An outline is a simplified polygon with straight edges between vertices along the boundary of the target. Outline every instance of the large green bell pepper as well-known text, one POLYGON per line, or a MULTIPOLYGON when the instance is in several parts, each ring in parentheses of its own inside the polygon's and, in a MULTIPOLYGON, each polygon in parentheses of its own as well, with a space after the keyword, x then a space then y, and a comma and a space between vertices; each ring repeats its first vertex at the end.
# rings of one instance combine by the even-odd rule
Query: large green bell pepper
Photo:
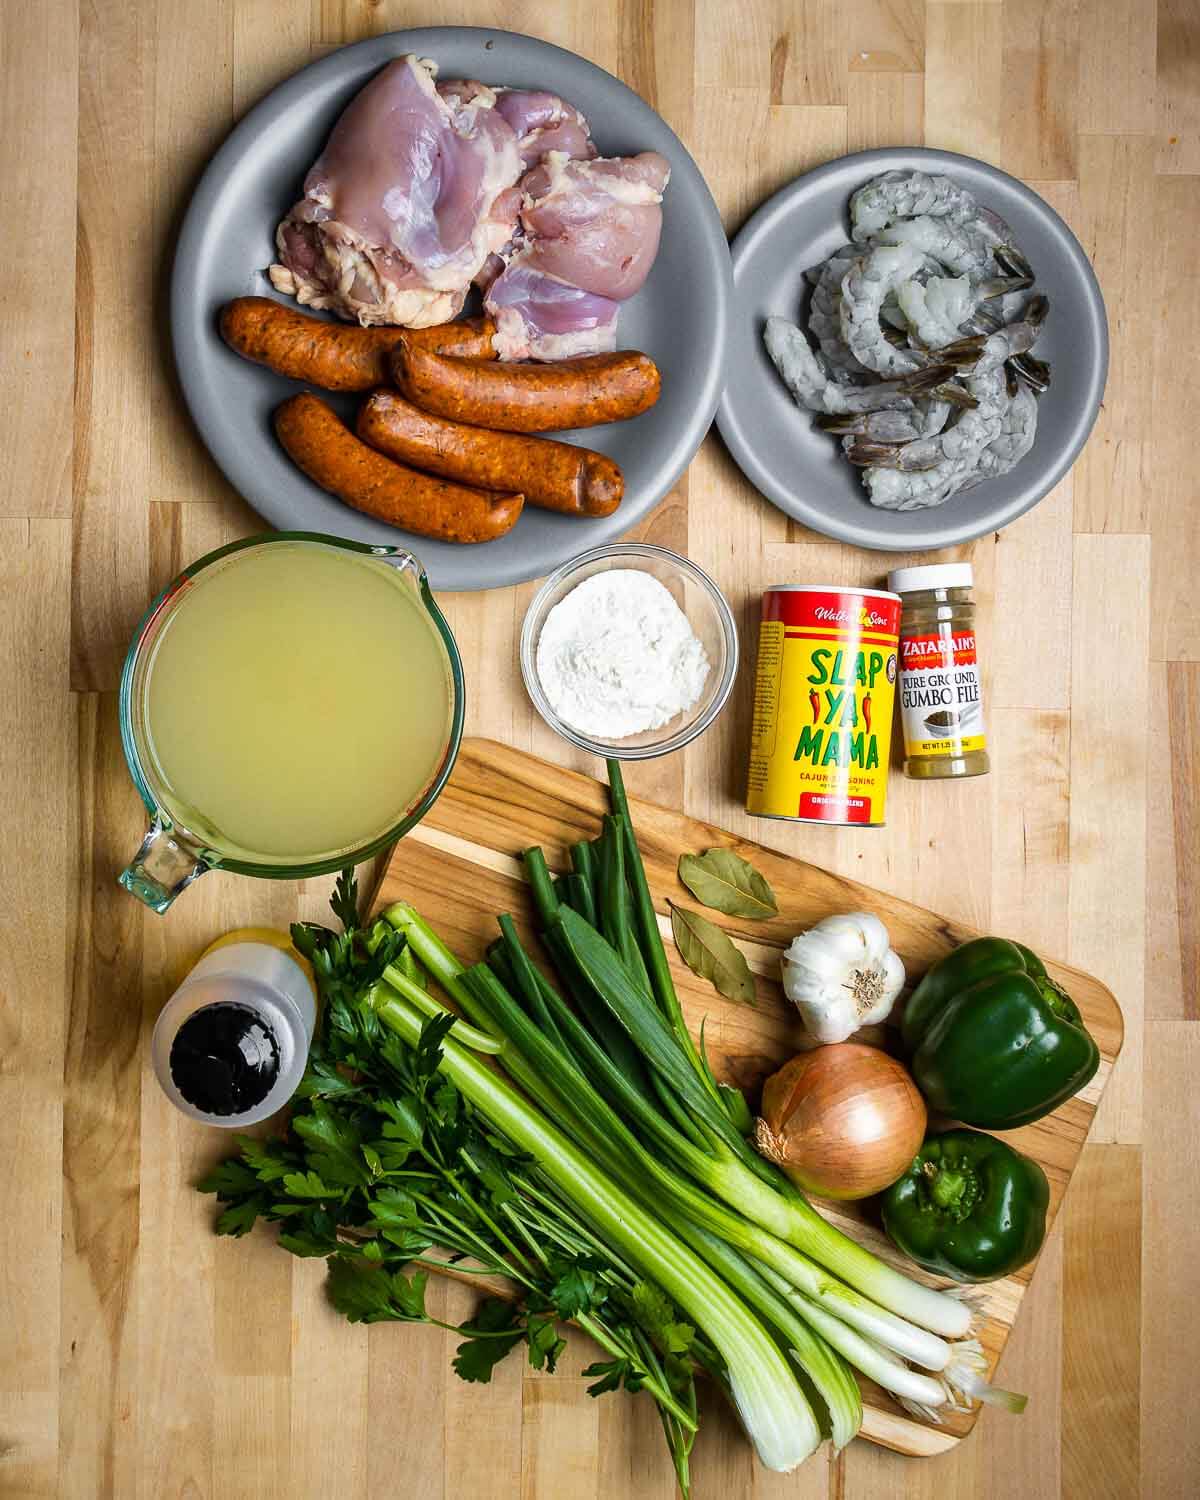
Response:
POLYGON ((1007 1275, 1032 1259, 1043 1243, 1049 1195, 1048 1181, 1039 1165, 996 1138, 970 1130, 954 1129, 927 1139, 908 1171, 882 1195, 883 1224, 890 1238, 910 1258, 925 1269, 961 1282, 985 1282, 1007 1275))
POLYGON ((1096 1072, 1100 1056, 1098 1046, 1084 1025, 1078 1008, 1027 947, 1001 938, 984 937, 963 944, 930 968, 909 999, 903 1019, 903 1036, 914 1078, 932 1109, 964 1123, 990 1129, 1011 1129, 1043 1117, 1083 1087, 1096 1072))

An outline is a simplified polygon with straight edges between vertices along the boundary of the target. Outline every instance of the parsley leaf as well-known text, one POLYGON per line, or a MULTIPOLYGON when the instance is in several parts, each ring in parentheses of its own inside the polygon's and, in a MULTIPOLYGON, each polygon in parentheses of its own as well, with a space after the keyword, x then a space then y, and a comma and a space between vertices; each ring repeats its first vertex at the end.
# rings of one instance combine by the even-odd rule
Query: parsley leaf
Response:
POLYGON ((304 1229, 293 1231, 284 1231, 279 1234, 279 1245, 298 1257, 315 1258, 330 1256, 337 1248, 337 1240, 319 1237, 304 1229))
POLYGON ((366 1184, 368 1176, 361 1154, 361 1133, 347 1116, 335 1113, 325 1102, 316 1101, 310 1112, 293 1117, 293 1128, 309 1148, 309 1163, 323 1178, 338 1185, 355 1187, 366 1184))
POLYGON ((596 1270, 603 1268, 589 1257, 579 1257, 573 1261, 563 1257, 551 1256, 550 1269, 557 1276, 548 1294, 556 1312, 563 1321, 570 1321, 583 1313, 594 1311, 603 1303, 607 1294, 597 1279, 596 1270))
POLYGON ((636 1322, 665 1354, 683 1354, 691 1345, 695 1336, 695 1328, 677 1319, 677 1310, 672 1302, 656 1283, 644 1280, 634 1284, 631 1297, 633 1314, 636 1322))
POLYGON ((283 1178, 284 1191, 292 1197, 323 1200, 339 1196, 322 1179, 317 1172, 311 1170, 303 1173, 287 1173, 283 1178))
POLYGON ((411 1227, 417 1223, 416 1206, 412 1194, 401 1188, 389 1186, 380 1187, 367 1204, 368 1212, 380 1227, 411 1227))
POLYGON ((529 1346, 529 1362, 536 1369, 545 1369, 550 1373, 554 1372, 559 1357, 566 1348, 566 1341, 558 1334, 555 1322, 552 1318, 531 1317, 528 1321, 526 1334, 529 1346))
POLYGON ((265 1194, 257 1194, 233 1203, 222 1212, 216 1222, 216 1230, 218 1234, 240 1237, 250 1230, 259 1216, 265 1216, 269 1208, 269 1201, 265 1194))
POLYGON ((242 1160, 253 1169, 260 1183, 269 1183, 282 1180, 298 1163, 297 1153, 290 1150, 281 1142, 275 1141, 264 1142, 248 1136, 238 1136, 242 1154, 242 1160))
POLYGON ((473 1319, 462 1325, 461 1332, 483 1336, 470 1338, 458 1346, 452 1365, 459 1377, 468 1382, 489 1384, 494 1367, 526 1338, 526 1331, 520 1322, 519 1310, 512 1304, 502 1299, 488 1298, 481 1303, 473 1319))
POLYGON ((620 1357, 609 1361, 592 1363, 581 1372, 584 1377, 598 1377, 592 1385, 587 1388, 587 1393, 594 1397, 623 1388, 631 1393, 641 1389, 644 1375, 628 1357, 620 1357))
POLYGON ((356 878, 353 867, 346 867, 338 876, 330 902, 330 906, 334 914, 341 922, 344 929, 348 931, 358 926, 358 894, 356 878))
POLYGON ((368 1322, 388 1320, 391 1316, 391 1283, 389 1273, 381 1268, 363 1267, 348 1259, 336 1258, 330 1261, 327 1289, 334 1307, 351 1322, 368 1322))
POLYGON ((424 1131, 424 1123, 420 1113, 411 1100, 404 1099, 380 1099, 377 1108, 388 1118, 383 1127, 383 1137, 407 1142, 415 1146, 420 1144, 424 1131))
POLYGON ((320 1053, 311 1054, 308 1068, 296 1095, 302 1098, 350 1099, 364 1092, 361 1080, 349 1075, 344 1069, 344 1065, 333 1061, 320 1053))
POLYGON ((426 1318, 425 1304, 426 1272, 418 1271, 408 1278, 400 1271, 390 1272, 382 1267, 363 1263, 361 1257, 338 1256, 331 1260, 328 1282, 329 1294, 335 1308, 352 1322, 421 1321, 426 1318))
POLYGON ((231 1158, 219 1164, 197 1183, 197 1189, 204 1193, 214 1193, 222 1200, 229 1200, 258 1191, 260 1185, 257 1173, 240 1158, 231 1158))

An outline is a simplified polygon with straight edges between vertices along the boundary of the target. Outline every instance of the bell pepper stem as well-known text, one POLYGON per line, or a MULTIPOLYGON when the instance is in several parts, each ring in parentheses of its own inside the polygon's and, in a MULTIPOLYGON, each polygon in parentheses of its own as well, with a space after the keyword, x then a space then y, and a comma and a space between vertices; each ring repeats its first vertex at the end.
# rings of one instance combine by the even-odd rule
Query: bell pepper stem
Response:
POLYGON ((944 1210, 953 1211, 961 1207, 964 1195, 967 1189, 967 1178, 964 1172, 943 1166, 939 1167, 931 1161, 925 1161, 922 1169, 927 1179, 930 1196, 935 1204, 944 1210))

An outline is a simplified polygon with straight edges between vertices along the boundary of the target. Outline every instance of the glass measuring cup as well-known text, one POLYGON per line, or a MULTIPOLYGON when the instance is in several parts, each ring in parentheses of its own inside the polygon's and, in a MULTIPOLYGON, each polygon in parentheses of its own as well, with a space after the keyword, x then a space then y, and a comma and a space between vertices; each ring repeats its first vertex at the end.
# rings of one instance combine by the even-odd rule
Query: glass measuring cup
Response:
POLYGON ((429 589, 427 577, 417 558, 404 549, 363 544, 314 533, 280 532, 236 542, 204 556, 181 573, 152 603, 132 642, 123 668, 119 704, 122 742, 130 773, 149 814, 149 827, 140 849, 119 878, 120 884, 154 910, 164 912, 178 894, 208 869, 218 868, 261 878, 294 879, 331 872, 370 857, 403 835, 425 815, 450 775, 462 737, 464 688, 461 664, 454 638, 429 589), (148 713, 149 684, 155 655, 167 628, 202 574, 206 581, 261 549, 296 545, 354 553, 394 572, 427 618, 445 674, 447 721, 442 749, 426 782, 391 827, 370 837, 299 858, 283 854, 257 854, 222 834, 198 808, 194 816, 183 815, 154 752, 148 713))

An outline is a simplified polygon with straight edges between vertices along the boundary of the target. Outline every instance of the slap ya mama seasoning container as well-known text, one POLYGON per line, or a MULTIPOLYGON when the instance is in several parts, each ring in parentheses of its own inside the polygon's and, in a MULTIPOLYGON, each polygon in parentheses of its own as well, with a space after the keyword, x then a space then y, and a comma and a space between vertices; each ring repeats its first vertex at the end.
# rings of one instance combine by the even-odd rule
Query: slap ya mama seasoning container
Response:
POLYGON ((786 585, 770 587, 763 595, 747 804, 751 815, 824 823, 881 826, 884 822, 901 600, 896 593, 827 585, 786 585))
POLYGON ((903 568, 889 574, 888 586, 903 596, 900 689, 900 714, 905 750, 904 774, 914 779, 944 779, 980 775, 989 770, 974 622, 973 569, 969 562, 903 568))

